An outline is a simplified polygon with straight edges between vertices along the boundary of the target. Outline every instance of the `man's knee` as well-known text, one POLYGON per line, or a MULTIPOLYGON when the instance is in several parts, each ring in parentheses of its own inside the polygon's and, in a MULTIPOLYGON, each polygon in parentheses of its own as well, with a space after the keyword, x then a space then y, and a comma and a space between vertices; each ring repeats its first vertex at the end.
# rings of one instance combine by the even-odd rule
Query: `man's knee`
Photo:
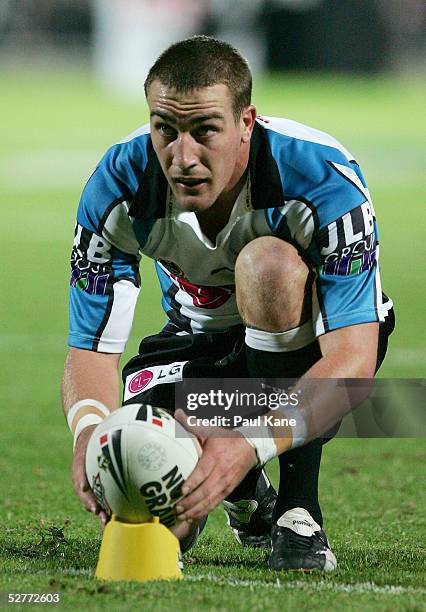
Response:
POLYGON ((237 259, 235 271, 237 282, 245 283, 266 281, 274 284, 278 284, 280 288, 285 288, 306 277, 308 270, 295 247, 289 243, 274 237, 261 237, 252 241, 245 246, 240 253, 237 259))
POLYGON ((310 316, 310 290, 311 280, 308 268, 292 245, 274 237, 262 237, 252 241, 243 248, 237 259, 235 273, 238 308, 246 324, 271 331, 282 331, 298 325, 310 316))

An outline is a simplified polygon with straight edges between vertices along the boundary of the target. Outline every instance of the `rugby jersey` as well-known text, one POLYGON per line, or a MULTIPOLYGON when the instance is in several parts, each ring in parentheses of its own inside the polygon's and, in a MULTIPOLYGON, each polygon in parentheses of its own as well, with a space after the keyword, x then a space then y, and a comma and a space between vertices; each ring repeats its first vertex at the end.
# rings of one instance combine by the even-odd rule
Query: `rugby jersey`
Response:
POLYGON ((195 213, 182 211, 172 194, 152 146, 148 124, 108 150, 87 182, 79 205, 71 261, 69 346, 111 353, 122 352, 130 332, 140 286, 139 265, 142 254, 154 259, 162 294, 162 306, 166 315, 165 329, 178 334, 223 330, 242 322, 236 306, 234 272, 237 255, 247 243, 260 236, 275 236, 293 244, 316 275, 313 296, 312 324, 316 336, 344 326, 383 320, 391 306, 390 300, 382 297, 378 261, 379 247, 375 215, 369 192, 359 167, 349 152, 335 139, 325 133, 287 119, 257 117, 251 141, 248 178, 234 205, 227 223, 213 243, 202 232, 195 213))

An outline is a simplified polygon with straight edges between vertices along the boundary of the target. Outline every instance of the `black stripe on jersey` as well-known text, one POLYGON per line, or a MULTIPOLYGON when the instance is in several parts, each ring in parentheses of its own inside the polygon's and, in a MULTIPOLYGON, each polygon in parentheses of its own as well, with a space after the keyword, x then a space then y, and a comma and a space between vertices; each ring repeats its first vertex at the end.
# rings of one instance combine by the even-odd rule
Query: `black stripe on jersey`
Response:
MULTIPOLYGON (((297 196, 293 197, 287 196, 284 203, 291 201, 301 202, 307 206, 311 212, 314 225, 311 241, 306 249, 302 248, 291 236, 290 229, 285 216, 283 216, 282 221, 279 225, 277 233, 275 235, 279 238, 293 245, 296 249, 300 257, 304 261, 308 268, 312 268, 312 266, 316 265, 308 252, 314 242, 316 234, 319 228, 319 220, 316 208, 311 201, 301 196, 297 196)), ((276 213, 280 215, 281 214, 277 206, 276 213)))
POLYGON ((99 343, 104 330, 107 324, 112 310, 114 299, 114 292, 111 287, 110 293, 109 291, 107 306, 102 320, 96 332, 94 341, 93 341, 91 350, 96 351, 98 350, 99 343))
POLYGON ((266 129, 261 126, 256 122, 254 126, 253 132, 251 140, 249 162, 251 186, 251 202, 254 209, 263 209, 282 205, 284 196, 281 179, 277 164, 273 158, 269 142, 266 133, 266 129))
POLYGON ((301 249, 299 245, 297 248, 300 258, 304 261, 308 268, 316 265, 311 256, 309 252, 318 234, 317 233, 320 228, 320 224, 316 207, 314 205, 311 201, 302 196, 298 196, 292 199, 302 202, 311 210, 312 217, 314 224, 314 229, 312 235, 311 241, 308 247, 304 250, 301 249))
POLYGON ((290 199, 293 199, 299 201, 303 203, 310 209, 314 223, 314 230, 313 235, 314 237, 316 231, 318 230, 320 226, 319 221, 317 210, 313 203, 309 200, 302 196, 298 196, 290 199))
POLYGON ((106 222, 113 209, 118 205, 125 201, 128 201, 132 197, 130 193, 128 197, 122 196, 114 201, 108 205, 103 214, 99 222, 97 229, 99 236, 103 236, 103 230, 106 222))
POLYGON ((113 284, 119 281, 125 280, 131 282, 136 288, 140 288, 140 276, 139 273, 136 279, 127 275, 124 275, 114 276, 112 280, 111 284, 113 287, 113 284))
MULTIPOLYGON (((332 161, 328 160, 327 159, 327 164, 331 166, 333 170, 339 174, 343 178, 348 182, 363 196, 365 202, 366 200, 367 202, 367 197, 365 193, 360 189, 358 185, 355 183, 348 177, 337 168, 332 161)), ((356 162, 354 162, 357 166, 356 162)))
POLYGON ((378 307, 377 292, 378 294, 377 279, 378 270, 376 266, 375 272, 374 270, 375 275, 374 284, 374 308, 376 316, 378 321, 380 320, 378 307))
POLYGON ((166 204, 168 184, 160 165, 152 145, 151 139, 149 139, 147 148, 148 156, 147 164, 143 174, 142 180, 134 197, 129 211, 129 215, 138 219, 156 219, 165 217, 166 204))
POLYGON ((287 224, 285 216, 281 214, 280 207, 275 207, 271 215, 274 228, 274 235, 279 238, 288 242, 291 242, 292 240, 288 224, 287 224))
POLYGON ((117 486, 120 490, 126 499, 128 500, 128 497, 119 479, 114 467, 109 449, 108 445, 106 445, 102 447, 102 453, 107 460, 108 462, 108 468, 117 486))
POLYGON ((177 301, 175 297, 180 288, 173 283, 168 290, 168 296, 170 300, 171 309, 166 312, 171 322, 175 324, 180 330, 185 331, 191 334, 193 333, 191 325, 191 319, 187 317, 180 312, 181 305, 177 301))

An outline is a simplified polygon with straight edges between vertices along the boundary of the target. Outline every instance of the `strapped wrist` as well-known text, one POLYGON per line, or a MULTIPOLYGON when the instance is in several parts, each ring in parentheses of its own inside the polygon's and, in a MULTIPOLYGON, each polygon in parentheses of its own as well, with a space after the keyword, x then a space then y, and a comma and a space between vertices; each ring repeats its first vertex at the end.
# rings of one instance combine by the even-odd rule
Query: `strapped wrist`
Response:
POLYGON ((74 448, 78 437, 83 430, 84 429, 90 426, 99 424, 110 414, 110 410, 102 403, 97 400, 91 399, 83 399, 85 400, 80 400, 71 406, 67 414, 67 421, 71 432, 74 436, 74 448))
POLYGON ((246 440, 255 450, 258 461, 258 466, 262 466, 277 455, 277 448, 269 427, 265 423, 256 427, 256 432, 261 435, 253 436, 247 434, 252 431, 252 428, 246 427, 239 427, 234 430, 241 433, 246 440))

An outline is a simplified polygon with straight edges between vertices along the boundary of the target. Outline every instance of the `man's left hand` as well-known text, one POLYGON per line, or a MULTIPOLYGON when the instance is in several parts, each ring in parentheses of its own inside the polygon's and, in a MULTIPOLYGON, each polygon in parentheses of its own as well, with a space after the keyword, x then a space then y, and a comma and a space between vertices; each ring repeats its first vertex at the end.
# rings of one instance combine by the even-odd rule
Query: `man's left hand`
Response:
POLYGON ((237 432, 215 427, 209 432, 207 428, 188 427, 186 416, 182 410, 176 410, 175 417, 187 430, 196 435, 202 446, 203 453, 196 467, 182 487, 183 498, 177 503, 176 510, 179 520, 193 520, 202 518, 210 512, 231 493, 244 477, 258 462, 255 450, 242 435, 237 432))

